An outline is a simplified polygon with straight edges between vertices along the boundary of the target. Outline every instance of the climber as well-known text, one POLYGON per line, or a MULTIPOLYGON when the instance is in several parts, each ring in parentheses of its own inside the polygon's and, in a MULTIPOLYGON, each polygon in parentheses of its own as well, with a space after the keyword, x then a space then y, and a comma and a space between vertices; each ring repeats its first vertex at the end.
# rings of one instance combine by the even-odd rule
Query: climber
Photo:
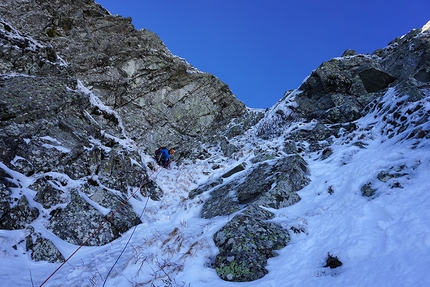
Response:
POLYGON ((155 158, 158 164, 163 167, 168 169, 171 161, 170 158, 170 155, 173 155, 175 151, 173 148, 170 148, 169 150, 165 147, 159 147, 155 152, 155 158))

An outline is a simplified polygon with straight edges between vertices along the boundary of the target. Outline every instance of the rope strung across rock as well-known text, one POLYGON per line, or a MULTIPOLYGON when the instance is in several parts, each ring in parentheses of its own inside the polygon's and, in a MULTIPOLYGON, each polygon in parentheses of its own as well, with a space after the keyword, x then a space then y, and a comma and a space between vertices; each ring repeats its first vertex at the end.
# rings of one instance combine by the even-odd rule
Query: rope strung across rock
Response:
MULTIPOLYGON (((128 240, 123 249, 120 253, 118 257, 114 263, 106 276, 104 281, 102 287, 104 287, 111 272, 123 254, 128 245, 136 230, 137 226, 136 224, 128 240)), ((141 220, 142 217, 145 210, 150 197, 152 194, 155 188, 155 184, 154 182, 156 178, 157 178, 159 174, 163 169, 160 169, 160 170, 156 175, 153 181, 150 192, 147 198, 146 202, 142 211, 139 218, 141 220)))
MULTIPOLYGON (((126 201, 123 202, 95 231, 77 248, 67 259, 48 276, 39 286, 40 287, 41 287, 53 277, 55 273, 59 271, 80 249, 92 238, 110 221, 117 212, 125 206, 128 202, 137 192, 141 190, 142 186, 148 182, 150 178, 157 170, 156 168, 146 179, 139 187, 136 191, 129 196, 126 201)), ((157 175, 157 177, 159 173, 158 171, 157 175)))

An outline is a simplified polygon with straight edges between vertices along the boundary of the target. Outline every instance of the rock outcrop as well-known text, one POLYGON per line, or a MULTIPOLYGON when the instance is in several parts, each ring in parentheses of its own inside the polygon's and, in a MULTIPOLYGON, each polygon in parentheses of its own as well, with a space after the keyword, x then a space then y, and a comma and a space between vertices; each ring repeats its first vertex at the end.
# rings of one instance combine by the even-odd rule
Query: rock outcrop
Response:
POLYGON ((308 182, 306 163, 299 155, 283 157, 273 160, 267 160, 248 169, 245 174, 240 176, 234 180, 229 181, 227 184, 222 184, 222 178, 208 184, 200 187, 190 192, 189 197, 193 198, 199 194, 210 190, 211 198, 207 200, 203 206, 201 214, 203 218, 211 218, 217 216, 229 215, 241 209, 241 206, 245 205, 257 208, 261 206, 276 209, 289 206, 300 200, 296 192, 305 186, 308 182))
MULTIPOLYGON (((125 18, 111 14, 92 0, 66 1, 30 1, 6 0, 0 7, 0 15, 22 33, 29 35, 45 45, 49 51, 48 56, 55 60, 57 56, 64 60, 84 86, 88 87, 104 104, 110 107, 121 117, 124 132, 148 153, 156 149, 159 144, 177 147, 180 152, 176 155, 189 155, 199 138, 216 133, 218 129, 228 124, 232 118, 246 114, 245 106, 233 96, 227 85, 212 75, 200 72, 182 59, 172 55, 156 34, 145 29, 135 30, 130 18, 125 18), (17 7, 13 11, 8 7, 17 7)), ((122 136, 113 126, 108 131, 118 137, 122 136)), ((32 72, 25 68, 23 73, 32 72)))
POLYGON ((261 278, 268 272, 265 268, 267 263, 267 259, 276 255, 274 250, 280 249, 286 246, 289 241, 289 236, 288 232, 278 225, 272 223, 268 223, 251 216, 241 215, 237 215, 225 226, 214 235, 214 241, 220 250, 220 252, 217 256, 215 262, 215 268, 220 277, 225 280, 238 282, 247 281, 253 281, 261 278))
POLYGON ((400 38, 394 40, 385 49, 380 49, 369 55, 346 54, 342 57, 329 60, 318 67, 299 88, 299 93, 295 99, 297 106, 296 112, 309 119, 317 119, 327 123, 345 123, 353 121, 364 115, 370 102, 381 97, 386 89, 406 81, 413 81, 412 86, 416 86, 429 81, 428 73, 429 69, 428 54, 429 44, 427 36, 420 34, 421 30, 417 29, 400 38))

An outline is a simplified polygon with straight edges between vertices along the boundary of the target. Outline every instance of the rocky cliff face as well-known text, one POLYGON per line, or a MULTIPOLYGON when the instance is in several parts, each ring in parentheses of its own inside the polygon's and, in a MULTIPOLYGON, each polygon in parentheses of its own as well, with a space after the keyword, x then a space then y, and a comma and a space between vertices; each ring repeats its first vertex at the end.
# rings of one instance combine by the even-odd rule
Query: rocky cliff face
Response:
MULTIPOLYGON (((198 201, 202 205, 201 217, 206 219, 236 214, 212 237, 220 252, 211 263, 221 278, 230 281, 251 281, 265 276, 267 259, 289 243, 289 232, 307 232, 303 226, 292 226, 287 230, 281 226, 267 221, 275 216, 273 210, 288 207, 301 200, 297 192, 311 182, 306 157, 315 152, 323 159, 330 158, 335 139, 365 149, 365 133, 371 126, 357 126, 357 120, 370 113, 376 114, 383 127, 380 131, 390 137, 399 136, 417 149, 429 138, 430 40, 429 25, 396 39, 386 47, 366 56, 349 50, 341 57, 327 61, 312 73, 297 90, 286 92, 283 98, 264 114, 249 110, 233 96, 227 85, 211 75, 200 72, 182 59, 172 55, 156 35, 148 30, 135 31, 130 19, 112 15, 91 0, 46 1, 4 0, 0 6, 0 228, 10 230, 26 229, 27 237, 21 242, 34 260, 63 261, 63 257, 49 238, 51 233, 72 244, 103 245, 115 239, 140 221, 131 205, 122 203, 129 197, 142 201, 148 195, 155 201, 163 197, 163 192, 149 177, 153 163, 150 156, 158 145, 178 147, 177 164, 187 165, 181 158, 204 162, 213 170, 220 169, 213 151, 248 162, 239 165, 233 170, 190 191, 188 201, 198 201), (278 144, 267 149, 266 142, 274 139, 278 144), (110 219, 99 232, 93 233, 106 219, 110 219)), ((360 187, 364 196, 372 196, 375 192, 371 185, 360 187)), ((397 176, 390 171, 381 171, 381 178, 397 176)))
MULTIPOLYGON (((138 31, 130 24, 131 20, 112 15, 92 1, 4 1, 0 5, 0 90, 1 194, 1 228, 8 230, 30 228, 26 249, 31 250, 35 260, 60 260, 58 253, 39 252, 41 247, 52 247, 51 243, 28 225, 38 217, 47 218, 46 228, 70 243, 81 244, 95 229, 94 222, 102 222, 113 215, 134 187, 142 186, 142 194, 149 190, 150 185, 145 176, 146 165, 142 165, 143 150, 150 154, 159 144, 177 148, 177 161, 184 155, 191 157, 198 154, 202 141, 209 135, 218 137, 227 145, 229 140, 218 131, 236 117, 247 114, 244 104, 235 99, 228 87, 214 76, 200 72, 180 58, 173 56, 155 34, 146 30, 138 31), (14 171, 31 178, 31 182, 24 184, 13 176, 14 171), (34 198, 27 198, 20 189, 26 186, 36 192, 34 198)), ((120 210, 87 245, 102 245, 111 241, 139 221, 134 211, 129 206, 120 210)), ((163 193, 157 188, 150 196, 157 201, 163 193)))
MULTIPOLYGON (((213 134, 213 130, 226 125, 231 119, 245 114, 245 105, 233 97, 229 87, 212 75, 200 72, 182 59, 172 55, 156 34, 144 29, 139 31, 134 29, 130 18, 110 15, 104 8, 90 0, 74 1, 27 1, 7 0, 0 4, 0 15, 23 34, 31 36, 50 49, 49 60, 55 61, 57 57, 65 61, 75 76, 105 104, 113 109, 122 119, 124 132, 142 147, 151 152, 158 144, 179 147, 182 155, 189 155, 191 147, 195 146, 195 141, 207 134, 213 134)), ((108 131, 119 137, 123 136, 112 125, 108 131)), ((32 73, 23 67, 22 73, 32 73)))

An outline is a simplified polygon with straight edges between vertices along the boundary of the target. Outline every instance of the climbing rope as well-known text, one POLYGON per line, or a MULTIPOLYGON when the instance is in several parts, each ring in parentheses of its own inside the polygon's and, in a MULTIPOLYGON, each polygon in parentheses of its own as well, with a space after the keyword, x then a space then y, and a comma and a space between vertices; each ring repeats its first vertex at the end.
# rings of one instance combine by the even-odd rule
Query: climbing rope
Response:
MULTIPOLYGON (((110 274, 115 266, 116 265, 123 254, 135 232, 137 227, 137 225, 135 225, 133 230, 127 242, 124 247, 120 253, 118 257, 110 269, 104 280, 102 287, 104 287, 110 274)), ((160 171, 158 172, 153 180, 150 192, 147 198, 146 202, 142 211, 141 212, 139 219, 141 220, 144 212, 145 210, 150 197, 152 194, 155 188, 155 184, 154 182, 158 176, 158 174, 164 169, 160 169, 160 171)))
MULTIPOLYGON (((92 238, 108 223, 119 210, 123 208, 134 195, 147 183, 152 175, 158 170, 156 168, 142 183, 136 191, 129 196, 107 219, 85 240, 67 259, 48 276, 39 286, 40 287, 41 287, 54 276, 54 274, 60 270, 81 248, 92 238)), ((161 169, 157 174, 156 177, 160 173, 161 169)), ((148 196, 147 203, 149 198, 148 196)), ((145 206, 146 208, 146 203, 145 206)), ((143 215, 143 210, 142 213, 143 215)))

